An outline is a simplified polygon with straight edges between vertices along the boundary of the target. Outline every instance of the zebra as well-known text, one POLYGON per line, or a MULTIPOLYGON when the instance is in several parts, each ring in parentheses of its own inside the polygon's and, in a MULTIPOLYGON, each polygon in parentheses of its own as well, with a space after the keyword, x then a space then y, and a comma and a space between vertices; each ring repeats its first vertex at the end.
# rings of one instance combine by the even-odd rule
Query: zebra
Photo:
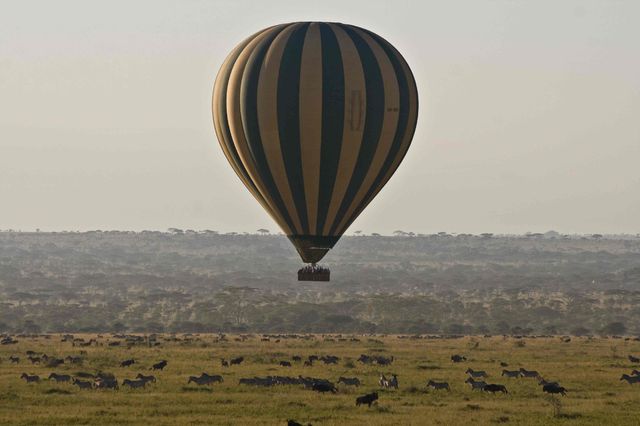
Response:
POLYGON ((505 376, 511 378, 516 378, 520 377, 520 371, 518 370, 514 370, 512 371, 504 369, 503 368, 501 376, 505 376))
POLYGON ((131 388, 143 388, 145 387, 147 382, 144 380, 139 380, 141 379, 136 380, 124 379, 123 384, 123 386, 128 386, 131 388))
POLYGON ((29 375, 26 373, 21 373, 23 374, 19 377, 23 379, 28 383, 35 383, 40 381, 40 377, 37 375, 29 375))
POLYGON ((48 378, 49 380, 53 380, 59 383, 62 382, 71 382, 71 376, 69 375, 60 375, 56 373, 51 373, 48 378))
POLYGON ((640 383, 640 376, 632 376, 625 374, 623 374, 620 379, 620 380, 624 380, 628 382, 626 383, 632 384, 636 383, 640 383))
POLYGON ((351 378, 343 377, 341 376, 338 380, 337 382, 339 383, 343 383, 344 385, 353 386, 360 386, 361 383, 359 379, 357 378, 351 378))
POLYGON ((92 382, 82 380, 74 379, 73 382, 73 384, 78 386, 81 389, 92 389, 93 387, 93 383, 90 383, 92 382))
POLYGON ((449 383, 445 382, 436 382, 432 380, 427 381, 427 386, 432 388, 436 390, 445 389, 448 391, 450 391, 449 383))
POLYGON ((482 390, 487 383, 484 381, 476 381, 472 378, 470 377, 465 380, 465 383, 468 383, 471 387, 472 390, 482 390))
POLYGON ((530 378, 538 378, 542 377, 540 375, 537 371, 533 370, 527 370, 523 368, 520 368, 519 372, 520 370, 521 377, 530 378))
POLYGON ((489 377, 488 376, 488 374, 484 371, 481 370, 477 371, 474 370, 470 368, 469 368, 464 372, 474 378, 484 377, 483 378, 489 377))
POLYGON ((151 382, 155 383, 156 381, 156 380, 155 376, 151 375, 146 376, 140 373, 139 372, 135 379, 138 379, 143 380, 147 382, 151 382))

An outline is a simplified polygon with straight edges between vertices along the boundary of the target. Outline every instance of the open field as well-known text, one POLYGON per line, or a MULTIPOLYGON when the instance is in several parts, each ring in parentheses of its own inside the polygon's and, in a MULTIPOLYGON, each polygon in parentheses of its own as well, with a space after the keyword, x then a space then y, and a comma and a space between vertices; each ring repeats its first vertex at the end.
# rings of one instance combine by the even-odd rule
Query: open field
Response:
POLYGON ((236 335, 220 340, 218 335, 178 335, 172 342, 169 335, 157 335, 157 346, 149 345, 148 340, 127 346, 125 339, 106 335, 74 335, 85 340, 97 337, 97 343, 82 348, 70 340, 62 342, 62 336, 17 337, 18 343, 0 346, 0 424, 144 424, 165 425, 205 423, 209 424, 284 425, 288 418, 315 425, 462 424, 638 424, 640 417, 640 384, 630 385, 619 380, 621 374, 640 367, 627 360, 627 354, 640 355, 640 342, 632 339, 573 338, 567 343, 556 337, 535 338, 471 337, 443 339, 411 338, 399 336, 311 336, 294 338, 272 337, 267 342, 258 334, 242 340, 236 335), (131 390, 120 385, 119 390, 82 390, 72 384, 58 384, 45 380, 31 385, 20 379, 21 372, 47 377, 53 371, 63 374, 104 371, 114 373, 120 382, 139 373, 156 375, 158 381, 144 389, 131 390), (269 376, 308 376, 336 381, 340 376, 357 377, 364 383, 358 389, 339 385, 337 394, 319 394, 298 385, 259 387, 237 384, 240 377, 269 376), (534 379, 500 377, 500 362, 506 362, 509 370, 523 368, 539 371, 547 380, 556 380, 569 390, 567 396, 558 398, 562 404, 560 416, 555 416, 551 402, 534 379), (487 382, 505 384, 510 393, 493 395, 471 390, 464 382, 467 367, 488 371, 487 382), (29 350, 60 358, 86 351, 82 365, 64 364, 56 368, 31 363, 25 353, 29 350), (313 354, 340 356, 337 366, 316 362, 311 368, 295 361, 292 367, 280 367, 277 362, 300 355, 303 359, 313 354), (223 374, 224 382, 208 386, 187 385, 188 376, 202 373, 223 374), (360 354, 394 356, 391 366, 365 365, 357 361, 360 354), (378 380, 380 372, 398 374, 399 390, 379 390, 378 380), (372 407, 354 406, 355 398, 374 390, 379 391, 379 402, 372 407), (450 382, 451 392, 426 390, 427 379, 450 382), (240 356, 246 358, 241 365, 222 367, 220 360, 240 356), (169 362, 164 371, 150 373, 150 366, 163 358, 169 362), (467 362, 453 363, 449 358, 454 354, 466 354, 467 362), (120 361, 133 357, 137 363, 129 367, 119 367, 120 361), (20 364, 9 362, 10 355, 20 356, 20 364), (121 341, 121 346, 108 346, 113 341, 121 341))

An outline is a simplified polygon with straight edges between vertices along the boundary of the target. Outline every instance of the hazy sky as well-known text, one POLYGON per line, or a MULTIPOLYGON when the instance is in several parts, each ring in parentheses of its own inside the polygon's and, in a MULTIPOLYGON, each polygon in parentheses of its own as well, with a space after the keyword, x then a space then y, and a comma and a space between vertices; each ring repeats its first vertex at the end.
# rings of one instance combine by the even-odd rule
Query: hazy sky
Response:
POLYGON ((411 150, 395 176, 350 230, 389 233, 394 230, 516 233, 554 229, 563 232, 640 232, 640 1, 344 1, 63 1, 0 1, 0 228, 58 230, 183 228, 246 231, 276 227, 236 177, 219 148, 211 121, 210 100, 214 78, 227 53, 247 35, 272 24, 300 20, 340 21, 366 27, 388 39, 401 51, 414 71, 420 95, 420 118, 411 150))

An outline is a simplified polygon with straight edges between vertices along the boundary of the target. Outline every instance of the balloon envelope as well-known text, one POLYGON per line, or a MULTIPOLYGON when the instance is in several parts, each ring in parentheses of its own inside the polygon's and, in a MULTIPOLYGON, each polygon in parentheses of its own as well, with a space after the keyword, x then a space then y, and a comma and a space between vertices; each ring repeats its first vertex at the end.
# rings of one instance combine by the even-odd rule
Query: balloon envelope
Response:
POLYGON ((393 175, 409 148, 415 129, 418 111, 418 96, 415 82, 409 66, 395 48, 379 36, 365 29, 340 23, 300 22, 273 26, 258 32, 241 42, 226 58, 215 81, 212 104, 215 130, 224 154, 243 183, 288 236, 305 262, 316 263, 322 258, 393 175))

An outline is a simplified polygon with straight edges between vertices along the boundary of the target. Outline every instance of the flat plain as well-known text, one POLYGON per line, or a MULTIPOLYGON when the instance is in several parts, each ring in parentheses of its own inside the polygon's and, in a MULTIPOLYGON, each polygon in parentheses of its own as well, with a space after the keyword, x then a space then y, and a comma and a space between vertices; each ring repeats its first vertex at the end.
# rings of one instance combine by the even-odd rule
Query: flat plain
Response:
POLYGON ((131 337, 108 335, 74 335, 74 339, 53 335, 13 336, 19 342, 0 346, 0 423, 23 425, 85 424, 94 425, 130 424, 177 425, 185 424, 248 425, 285 425, 290 418, 306 425, 416 425, 431 424, 454 425, 466 424, 563 425, 640 425, 640 384, 629 384, 620 380, 621 375, 640 368, 628 360, 628 355, 640 356, 640 342, 632 338, 542 337, 471 336, 443 338, 431 336, 365 335, 287 335, 279 336, 202 334, 141 336, 136 343, 131 337), (360 387, 337 385, 338 393, 319 394, 300 385, 281 385, 262 387, 239 384, 240 377, 299 376, 330 379, 334 384, 340 376, 360 378, 360 387), (59 384, 46 379, 51 372, 75 376, 80 372, 95 373, 99 371, 113 373, 121 384, 118 390, 81 389, 71 384, 59 384), (557 381, 568 390, 566 396, 553 398, 543 393, 536 379, 503 377, 502 368, 537 370, 545 379, 557 381), (468 367, 489 373, 487 382, 506 385, 509 394, 494 394, 471 390, 465 382, 468 367), (82 365, 65 363, 55 368, 48 367, 45 362, 31 364, 26 351, 61 358, 82 354, 82 365), (141 389, 122 387, 122 380, 135 378, 138 373, 155 375, 158 381, 141 389), (198 376, 203 372, 223 375, 224 382, 206 386, 187 384, 189 376, 198 376), (310 367, 292 359, 297 355, 304 359, 311 355, 334 355, 340 358, 337 364, 328 366, 319 360, 310 367), (361 354, 394 357, 391 365, 364 364, 358 360, 361 354), (398 375, 399 389, 379 389, 379 373, 398 375), (356 397, 377 390, 380 398, 372 407, 354 405, 356 397), (450 391, 426 388, 428 379, 449 382, 450 391), (41 383, 28 383, 19 377, 23 373, 40 375, 41 383), (223 367, 220 360, 243 356, 242 364, 223 367), (163 359, 169 361, 164 371, 152 372, 150 366, 163 359), (450 360, 453 354, 465 355, 466 361, 457 364, 450 360), (120 362, 132 358, 137 362, 132 366, 120 368, 120 362), (279 366, 279 361, 291 361, 292 367, 279 366), (20 357, 18 364, 9 361, 9 356, 20 357))

